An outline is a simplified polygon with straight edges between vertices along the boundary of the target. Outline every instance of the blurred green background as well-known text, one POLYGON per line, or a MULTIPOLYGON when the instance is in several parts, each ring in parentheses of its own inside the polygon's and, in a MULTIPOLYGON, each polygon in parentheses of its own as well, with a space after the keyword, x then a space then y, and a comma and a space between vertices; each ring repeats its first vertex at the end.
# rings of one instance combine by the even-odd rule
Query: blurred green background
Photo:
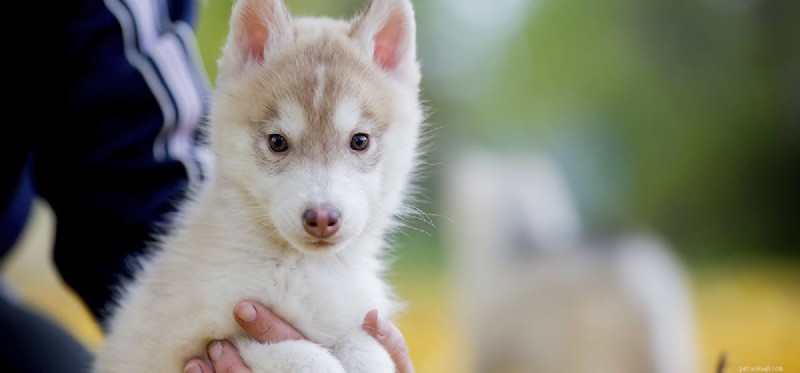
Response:
MULTIPOLYGON (((566 173, 587 230, 593 233, 642 228, 657 231, 672 245, 689 270, 698 321, 704 371, 711 372, 720 353, 728 354, 729 366, 772 365, 800 373, 800 206, 800 1, 792 0, 503 0, 494 2, 471 0, 414 1, 418 25, 418 51, 423 70, 423 96, 429 108, 430 146, 421 183, 425 194, 417 206, 431 214, 436 228, 420 221, 408 221, 412 227, 397 236, 397 259, 391 279, 409 306, 397 322, 406 334, 418 372, 465 372, 462 335, 452 320, 455 310, 448 281, 449 259, 443 243, 442 226, 453 223, 441 216, 441 172, 448 155, 465 148, 478 147, 503 152, 533 150, 551 153, 566 173)), ((30 298, 64 322, 92 346, 100 336, 79 306, 66 306, 44 290, 42 281, 30 279, 26 264, 11 264, 21 284, 28 282, 30 298)), ((198 24, 199 49, 212 82, 217 72, 215 66, 227 29, 231 0, 206 0, 198 24)), ((363 6, 362 0, 285 0, 294 15, 330 15, 349 19, 363 6)), ((47 238, 28 238, 26 245, 46 245, 47 238)))
MULTIPOLYGON (((555 0, 525 1, 432 0, 414 2, 418 25, 418 51, 423 71, 423 96, 429 107, 430 148, 422 182, 425 198, 416 205, 432 215, 436 228, 422 222, 408 222, 425 233, 409 229, 398 236, 397 262, 392 279, 410 306, 400 320, 420 372, 457 372, 466 370, 461 334, 451 316, 456 313, 447 272, 450 264, 441 228, 452 222, 442 216, 442 172, 449 156, 465 148, 477 147, 504 153, 534 150, 552 154, 567 176, 587 230, 593 234, 631 229, 648 229, 658 232, 672 245, 689 270, 697 312, 703 371, 712 371, 719 354, 727 352, 730 366, 781 365, 788 371, 799 371, 800 324, 792 314, 800 314, 800 1, 711 0, 555 0)), ((208 1, 198 27, 202 55, 212 80, 215 74, 215 61, 224 40, 230 1, 208 1)), ((286 0, 294 15, 331 15, 348 19, 364 5, 362 1, 286 0)))

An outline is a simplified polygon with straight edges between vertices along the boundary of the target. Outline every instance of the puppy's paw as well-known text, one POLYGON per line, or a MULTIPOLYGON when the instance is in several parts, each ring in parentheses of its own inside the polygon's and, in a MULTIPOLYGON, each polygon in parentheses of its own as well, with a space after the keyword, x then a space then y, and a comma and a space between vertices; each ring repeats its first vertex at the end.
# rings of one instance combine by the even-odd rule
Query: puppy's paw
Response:
POLYGON ((241 338, 235 342, 245 363, 251 368, 254 373, 345 373, 343 366, 327 349, 308 341, 300 340, 292 340, 269 344, 262 344, 250 339, 241 338))

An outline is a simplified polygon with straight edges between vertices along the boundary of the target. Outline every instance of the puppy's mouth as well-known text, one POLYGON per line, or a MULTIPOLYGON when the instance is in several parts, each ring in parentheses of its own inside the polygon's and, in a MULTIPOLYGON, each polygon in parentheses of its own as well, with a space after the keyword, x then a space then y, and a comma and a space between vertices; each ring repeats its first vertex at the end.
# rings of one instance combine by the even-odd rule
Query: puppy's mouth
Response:
POLYGON ((319 239, 317 240, 312 240, 304 242, 306 246, 312 249, 321 251, 326 250, 332 248, 338 244, 338 240, 328 239, 319 239))

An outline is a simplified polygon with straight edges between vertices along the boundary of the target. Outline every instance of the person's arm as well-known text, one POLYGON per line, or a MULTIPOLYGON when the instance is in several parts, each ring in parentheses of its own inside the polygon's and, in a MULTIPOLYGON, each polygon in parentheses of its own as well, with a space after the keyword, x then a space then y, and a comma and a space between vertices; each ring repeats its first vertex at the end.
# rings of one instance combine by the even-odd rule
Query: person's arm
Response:
MULTIPOLYGON (((306 339, 303 335, 289 324, 260 304, 249 302, 241 302, 234 310, 234 317, 241 327, 257 340, 262 343, 273 343, 288 340, 306 339)), ((389 353, 395 364, 398 373, 413 373, 414 370, 405 340, 399 329, 390 322, 379 317, 377 311, 373 310, 366 314, 362 328, 377 340, 389 353)), ((209 344, 207 354, 208 359, 199 357, 191 360, 185 365, 184 372, 189 373, 212 373, 216 372, 237 373, 251 373, 239 354, 234 345, 227 341, 216 341, 209 344)))
POLYGON ((206 74, 197 63, 191 23, 196 2, 191 0, 155 1, 112 0, 81 1, 70 14, 63 31, 55 35, 50 49, 55 74, 47 87, 38 87, 54 97, 30 117, 42 119, 36 128, 33 176, 37 193, 51 206, 56 218, 54 261, 60 275, 85 303, 99 321, 103 321, 114 291, 121 281, 131 277, 136 267, 132 258, 143 251, 162 225, 166 223, 192 182, 202 179, 195 132, 205 112, 206 74))

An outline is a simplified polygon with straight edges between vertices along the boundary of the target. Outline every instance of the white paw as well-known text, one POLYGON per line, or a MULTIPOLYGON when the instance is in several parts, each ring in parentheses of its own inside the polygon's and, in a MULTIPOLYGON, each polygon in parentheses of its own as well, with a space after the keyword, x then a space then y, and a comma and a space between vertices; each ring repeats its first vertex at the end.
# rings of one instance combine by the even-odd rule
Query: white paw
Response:
POLYGON ((384 347, 362 330, 358 330, 348 335, 337 342, 333 348, 333 352, 348 373, 395 373, 395 366, 390 356, 384 347))
POLYGON ((270 344, 262 344, 250 339, 237 339, 235 343, 246 364, 251 368, 254 373, 346 373, 341 363, 326 349, 316 344, 306 341, 286 341, 270 344))

